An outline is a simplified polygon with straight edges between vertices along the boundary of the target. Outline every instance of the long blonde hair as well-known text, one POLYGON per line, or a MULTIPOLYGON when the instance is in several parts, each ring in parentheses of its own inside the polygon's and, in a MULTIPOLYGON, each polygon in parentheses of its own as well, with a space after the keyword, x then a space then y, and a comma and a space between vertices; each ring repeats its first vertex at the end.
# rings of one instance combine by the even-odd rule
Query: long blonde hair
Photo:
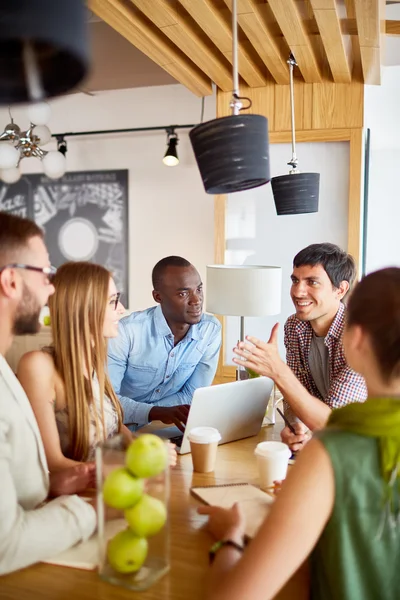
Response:
POLYGON ((106 434, 104 415, 104 395, 108 397, 117 413, 120 431, 122 424, 122 412, 120 404, 111 384, 106 368, 107 344, 103 334, 103 327, 108 300, 108 292, 111 273, 102 266, 87 262, 67 262, 59 268, 54 278, 55 293, 49 298, 49 305, 53 339, 53 355, 56 369, 64 384, 66 403, 69 419, 70 458, 81 461, 87 460, 89 448, 90 417, 94 415, 96 428, 97 442, 102 441, 106 434), (103 436, 101 434, 99 419, 94 400, 91 377, 94 372, 98 377, 100 393, 100 414, 103 436), (85 366, 89 377, 84 374, 85 366))

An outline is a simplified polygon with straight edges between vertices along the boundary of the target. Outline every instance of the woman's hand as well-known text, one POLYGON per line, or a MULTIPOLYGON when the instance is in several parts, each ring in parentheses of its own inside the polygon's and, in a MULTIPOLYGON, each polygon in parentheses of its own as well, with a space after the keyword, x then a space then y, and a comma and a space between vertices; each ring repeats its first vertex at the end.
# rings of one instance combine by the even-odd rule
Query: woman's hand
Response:
POLYGON ((245 527, 245 520, 241 509, 238 503, 236 503, 229 509, 212 506, 202 506, 198 508, 198 513, 209 516, 207 527, 210 533, 218 540, 231 539, 239 544, 243 544, 243 539, 245 527))
POLYGON ((96 486, 95 479, 95 463, 87 463, 85 464, 81 464, 50 473, 49 478, 49 496, 53 497, 72 494, 78 494, 96 486))

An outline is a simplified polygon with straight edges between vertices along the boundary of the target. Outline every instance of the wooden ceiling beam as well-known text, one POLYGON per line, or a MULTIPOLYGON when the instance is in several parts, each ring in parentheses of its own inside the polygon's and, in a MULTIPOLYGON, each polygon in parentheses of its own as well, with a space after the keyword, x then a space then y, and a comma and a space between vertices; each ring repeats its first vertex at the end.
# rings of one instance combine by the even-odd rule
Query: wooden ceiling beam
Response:
POLYGON ((228 61, 217 49, 212 47, 201 29, 200 36, 196 23, 188 21, 187 14, 182 14, 184 9, 178 10, 177 5, 165 0, 130 0, 134 5, 164 34, 192 61, 211 78, 216 85, 224 91, 232 91, 232 76, 228 61))
POLYGON ((212 87, 210 78, 184 55, 181 51, 143 17, 135 11, 134 6, 128 6, 119 0, 88 0, 88 5, 91 10, 142 52, 164 69, 173 77, 196 95, 200 97, 212 94, 212 87))
MULTIPOLYGON (((344 0, 348 21, 352 21, 354 24, 355 32, 351 35, 352 53, 353 60, 352 79, 356 81, 363 82, 363 75, 362 70, 361 59, 360 46, 358 38, 357 24, 355 18, 355 13, 354 0, 344 0)), ((343 32, 343 28, 342 26, 342 34, 343 32)))
MULTIPOLYGON (((358 34, 357 23, 355 18, 339 18, 340 30, 342 35, 357 36, 358 34)), ((320 35, 320 31, 317 22, 315 18, 311 18, 302 21, 306 32, 309 35, 320 35)), ((385 29, 386 35, 391 35, 396 36, 400 35, 400 20, 386 20, 385 25, 385 29)), ((271 34, 275 39, 280 40, 284 39, 278 23, 274 21, 268 23, 268 28, 271 34)), ((263 13, 263 9, 265 5, 258 5, 258 9, 261 14, 263 13)))
POLYGON ((269 5, 292 53, 295 57, 296 61, 306 83, 316 83, 321 82, 321 74, 306 30, 295 0, 269 0, 269 5))
POLYGON ((247 0, 249 12, 245 12, 245 8, 239 5, 238 16, 238 23, 261 58, 275 81, 279 84, 285 84, 289 83, 289 71, 287 62, 288 56, 284 57, 282 54, 281 46, 278 42, 277 38, 274 37, 272 23, 267 21, 260 9, 261 5, 254 0, 247 0))
POLYGON ((381 68, 383 47, 385 28, 385 4, 384 0, 353 0, 354 4, 355 18, 356 18, 361 59, 364 83, 379 85, 381 82, 381 68))
POLYGON ((386 20, 385 27, 386 36, 387 35, 400 35, 400 20, 386 20))
MULTIPOLYGON (((351 79, 351 55, 342 35, 339 17, 335 0, 310 0, 311 5, 328 61, 333 78, 336 83, 350 83, 351 79)), ((349 39, 347 45, 348 47, 351 43, 349 39)))
MULTIPOLYGON (((181 4, 228 60, 232 63, 232 34, 231 29, 223 17, 220 11, 217 10, 212 0, 178 0, 181 4)), ((250 87, 259 87, 264 86, 267 82, 266 72, 264 73, 248 50, 244 45, 239 43, 238 50, 238 67, 240 75, 250 87)))
MULTIPOLYGON (((272 24, 266 21, 260 9, 259 3, 255 0, 242 0, 238 5, 238 23, 241 28, 267 68, 275 82, 279 84, 289 84, 289 72, 286 58, 282 56, 281 47, 277 38, 272 24)), ((232 10, 232 0, 224 0, 230 10, 232 10)))

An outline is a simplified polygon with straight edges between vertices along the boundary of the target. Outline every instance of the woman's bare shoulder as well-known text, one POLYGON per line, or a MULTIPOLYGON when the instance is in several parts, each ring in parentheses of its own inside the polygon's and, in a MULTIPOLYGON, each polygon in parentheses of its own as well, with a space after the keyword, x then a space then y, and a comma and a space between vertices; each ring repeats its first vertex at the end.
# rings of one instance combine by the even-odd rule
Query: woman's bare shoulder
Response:
POLYGON ((56 374, 56 370, 54 360, 50 353, 39 350, 31 351, 23 355, 20 360, 18 366, 17 375, 23 374, 40 375, 41 379, 45 377, 52 377, 56 374))

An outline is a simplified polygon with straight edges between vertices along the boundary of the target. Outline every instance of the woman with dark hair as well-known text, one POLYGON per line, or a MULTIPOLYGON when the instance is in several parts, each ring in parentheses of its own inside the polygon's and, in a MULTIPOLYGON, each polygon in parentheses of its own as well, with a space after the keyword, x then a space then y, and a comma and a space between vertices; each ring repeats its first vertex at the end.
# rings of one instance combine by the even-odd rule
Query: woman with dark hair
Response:
POLYGON ((311 598, 321 600, 394 600, 400 598, 400 279, 400 268, 389 268, 369 274, 357 285, 348 302, 347 322, 343 342, 349 366, 364 377, 368 390, 368 400, 364 403, 354 403, 333 411, 326 429, 316 434, 299 456, 265 522, 247 548, 243 549, 244 520, 237 504, 228 510, 214 507, 203 507, 198 511, 209 516, 209 529, 219 541, 212 549, 213 565, 211 571, 209 600, 265 600, 273 598, 309 555, 311 575, 311 598))

